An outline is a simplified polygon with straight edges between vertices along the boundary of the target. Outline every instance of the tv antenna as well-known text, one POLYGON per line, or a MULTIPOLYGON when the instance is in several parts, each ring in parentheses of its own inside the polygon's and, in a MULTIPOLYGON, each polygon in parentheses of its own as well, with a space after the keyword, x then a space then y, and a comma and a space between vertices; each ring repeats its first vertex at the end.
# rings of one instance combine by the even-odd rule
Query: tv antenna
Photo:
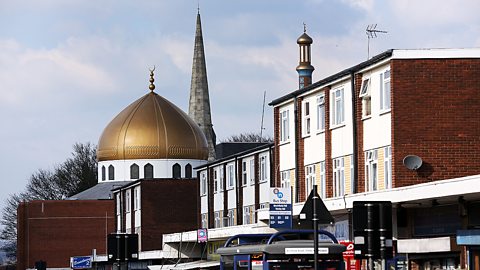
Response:
POLYGON ((264 116, 265 106, 266 90, 264 92, 263 99, 262 112, 261 123, 260 138, 260 142, 262 142, 262 140, 263 136, 262 138, 264 127, 264 116))
POLYGON ((368 25, 366 29, 366 34, 368 39, 367 48, 367 59, 369 59, 369 47, 370 39, 376 38, 377 37, 377 33, 387 33, 387 31, 381 30, 376 29, 377 25, 378 24, 370 24, 372 25, 368 25))

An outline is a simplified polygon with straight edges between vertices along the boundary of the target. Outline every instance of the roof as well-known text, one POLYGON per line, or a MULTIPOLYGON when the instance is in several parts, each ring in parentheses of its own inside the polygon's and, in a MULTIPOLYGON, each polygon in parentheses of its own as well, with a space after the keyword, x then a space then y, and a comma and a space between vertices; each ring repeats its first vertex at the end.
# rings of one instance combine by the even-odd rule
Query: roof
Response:
POLYGON ((72 200, 94 200, 111 199, 112 197, 112 191, 113 189, 118 187, 123 186, 131 182, 132 181, 116 181, 112 182, 108 181, 110 182, 102 182, 86 190, 72 196, 67 199, 72 200))
POLYGON ((272 143, 266 143, 257 147, 251 148, 242 152, 240 152, 209 162, 194 168, 196 169, 196 170, 210 166, 214 164, 217 164, 230 159, 241 156, 258 151, 265 149, 267 149, 273 147, 274 144, 272 143))
POLYGON ((313 89, 326 84, 334 81, 338 79, 351 74, 371 65, 381 61, 392 56, 393 49, 384 52, 375 56, 368 60, 337 73, 325 78, 310 85, 306 87, 299 89, 281 97, 274 100, 269 103, 270 106, 274 106, 283 102, 289 100, 313 89))

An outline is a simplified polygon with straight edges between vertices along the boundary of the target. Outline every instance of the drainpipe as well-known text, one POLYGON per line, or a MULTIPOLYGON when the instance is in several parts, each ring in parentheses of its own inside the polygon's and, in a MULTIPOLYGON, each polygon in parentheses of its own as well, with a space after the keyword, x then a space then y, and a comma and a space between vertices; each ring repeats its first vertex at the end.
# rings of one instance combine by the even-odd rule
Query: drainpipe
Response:
POLYGON ((299 164, 298 155, 299 151, 298 150, 298 142, 299 138, 297 129, 298 125, 298 118, 297 113, 298 109, 297 102, 297 98, 295 95, 294 100, 294 127, 295 153, 295 202, 299 202, 299 169, 298 162, 299 164))

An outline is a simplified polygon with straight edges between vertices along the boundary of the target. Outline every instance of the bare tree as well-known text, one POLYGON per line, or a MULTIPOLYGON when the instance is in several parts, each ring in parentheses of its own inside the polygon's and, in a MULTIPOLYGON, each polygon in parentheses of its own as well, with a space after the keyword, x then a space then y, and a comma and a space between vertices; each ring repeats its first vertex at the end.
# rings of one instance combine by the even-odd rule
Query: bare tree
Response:
POLYGON ((249 132, 251 133, 246 132, 248 133, 242 133, 237 135, 233 135, 221 141, 224 142, 262 142, 269 143, 273 142, 273 140, 270 136, 260 135, 259 133, 249 132))
POLYGON ((6 201, 6 205, 2 211, 2 218, 0 222, 3 227, 0 232, 0 239, 4 240, 4 246, 0 248, 5 251, 10 262, 15 261, 17 231, 16 227, 17 223, 17 209, 20 202, 35 200, 60 200, 78 193, 95 185, 97 177, 97 167, 95 146, 89 143, 74 143, 72 156, 58 166, 52 171, 40 169, 31 175, 24 192, 11 195, 6 201))

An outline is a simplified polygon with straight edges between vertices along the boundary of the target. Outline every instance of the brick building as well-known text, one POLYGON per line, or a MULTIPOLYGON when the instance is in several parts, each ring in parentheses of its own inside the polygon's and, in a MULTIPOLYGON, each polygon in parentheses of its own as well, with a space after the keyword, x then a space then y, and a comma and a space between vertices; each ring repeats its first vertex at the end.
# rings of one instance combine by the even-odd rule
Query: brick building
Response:
POLYGON ((93 248, 100 254, 106 254, 106 235, 115 231, 114 204, 113 200, 65 200, 61 201, 38 201, 22 202, 18 208, 17 241, 17 269, 34 269, 36 261, 45 261, 48 268, 70 268, 70 257, 91 254, 93 248))

